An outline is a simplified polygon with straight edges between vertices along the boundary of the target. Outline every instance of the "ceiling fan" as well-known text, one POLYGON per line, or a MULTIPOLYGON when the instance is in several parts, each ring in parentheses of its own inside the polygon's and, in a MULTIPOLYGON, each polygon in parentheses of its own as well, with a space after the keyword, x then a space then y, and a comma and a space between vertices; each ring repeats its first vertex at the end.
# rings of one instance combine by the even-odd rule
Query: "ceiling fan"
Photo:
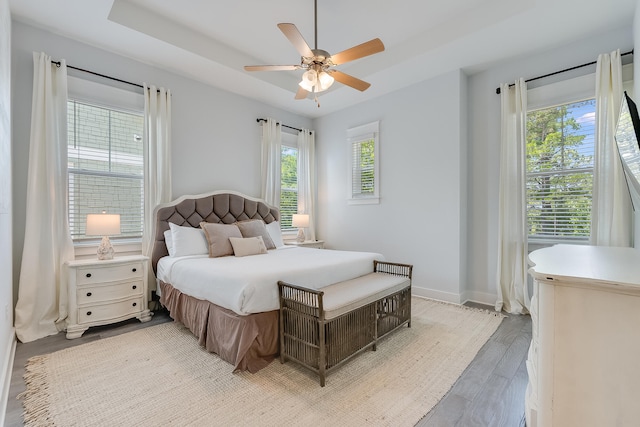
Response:
MULTIPOLYGON (((295 25, 291 23, 279 23, 278 27, 301 55, 300 65, 252 65, 243 67, 247 71, 291 71, 301 69, 306 70, 302 77, 295 99, 306 99, 309 93, 316 94, 327 89, 333 84, 334 80, 358 90, 363 91, 370 87, 369 83, 335 69, 335 66, 384 51, 384 45, 380 39, 376 38, 333 55, 324 50, 318 49, 317 42, 317 0, 314 0, 314 12, 315 48, 311 49, 295 25)), ((317 97, 314 98, 317 104, 317 97)))

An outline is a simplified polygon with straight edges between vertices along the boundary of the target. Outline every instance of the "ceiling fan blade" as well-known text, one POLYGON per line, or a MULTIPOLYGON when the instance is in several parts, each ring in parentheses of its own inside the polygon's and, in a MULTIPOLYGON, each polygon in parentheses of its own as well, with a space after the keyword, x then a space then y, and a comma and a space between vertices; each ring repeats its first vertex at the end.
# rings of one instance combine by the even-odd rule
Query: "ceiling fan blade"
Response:
POLYGON ((331 57, 332 64, 338 65, 384 51, 385 48, 383 43, 378 37, 369 41, 340 52, 331 57))
POLYGON ((301 67, 297 65, 251 65, 249 66, 244 66, 245 71, 291 71, 296 70, 301 67))
POLYGON ((331 73, 335 80, 341 83, 351 87, 358 90, 363 91, 370 87, 370 83, 364 81, 342 72, 335 70, 334 69, 331 73))
POLYGON ((291 23, 278 23, 278 27, 289 40, 300 54, 301 56, 306 57, 313 57, 314 55, 307 43, 295 25, 291 23))
POLYGON ((303 88, 301 87, 299 87, 295 97, 296 100, 305 99, 307 98, 309 92, 303 88))

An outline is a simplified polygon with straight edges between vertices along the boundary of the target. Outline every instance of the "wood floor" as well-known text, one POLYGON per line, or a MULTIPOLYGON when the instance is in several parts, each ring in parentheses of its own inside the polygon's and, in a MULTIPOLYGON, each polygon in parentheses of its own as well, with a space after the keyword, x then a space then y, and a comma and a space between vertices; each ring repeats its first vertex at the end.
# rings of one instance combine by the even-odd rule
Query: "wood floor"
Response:
MULTIPOLYGON (((524 427, 524 399, 527 381, 525 362, 531 335, 531 322, 529 316, 509 315, 502 323, 496 332, 483 347, 449 392, 416 426, 421 427, 524 427)), ((63 333, 24 344, 18 343, 15 356, 5 420, 5 427, 22 426, 22 404, 16 397, 26 388, 22 378, 26 361, 32 356, 48 353, 141 328, 155 325, 171 320, 164 312, 157 312, 151 321, 141 324, 136 319, 109 326, 91 328, 80 338, 68 341, 63 333)))

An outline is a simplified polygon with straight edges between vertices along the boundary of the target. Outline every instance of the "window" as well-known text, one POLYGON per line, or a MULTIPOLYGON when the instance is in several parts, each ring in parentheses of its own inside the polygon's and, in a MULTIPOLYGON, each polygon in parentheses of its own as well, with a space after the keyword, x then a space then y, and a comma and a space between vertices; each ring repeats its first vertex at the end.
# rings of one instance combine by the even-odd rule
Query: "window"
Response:
POLYGON ((281 160, 281 187, 280 210, 280 226, 282 230, 294 230, 292 223, 292 215, 297 213, 298 209, 298 194, 297 165, 298 153, 296 136, 291 134, 282 133, 281 160))
POLYGON ((74 240, 86 239, 85 230, 86 214, 103 212, 121 214, 121 237, 142 237, 144 217, 143 173, 144 169, 143 138, 144 118, 142 112, 130 112, 71 99, 68 102, 68 125, 69 221, 71 235, 74 240))
POLYGON ((527 112, 527 151, 526 162, 527 178, 526 189, 528 232, 530 239, 571 240, 588 240, 590 235, 594 158, 595 99, 585 100, 527 112))
POLYGON ((348 199, 350 204, 379 203, 379 183, 378 152, 379 148, 378 131, 378 122, 375 122, 347 130, 347 138, 350 158, 348 178, 348 199))

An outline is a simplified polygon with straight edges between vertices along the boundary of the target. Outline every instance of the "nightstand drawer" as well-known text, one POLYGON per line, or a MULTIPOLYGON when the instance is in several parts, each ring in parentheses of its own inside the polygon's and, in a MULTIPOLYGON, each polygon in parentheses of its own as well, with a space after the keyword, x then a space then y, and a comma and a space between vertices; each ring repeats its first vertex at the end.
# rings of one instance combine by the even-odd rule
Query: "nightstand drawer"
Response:
POLYGON ((89 284, 109 282, 113 282, 121 280, 128 280, 138 278, 142 278, 144 273, 142 262, 133 262, 125 264, 106 266, 95 266, 77 268, 76 273, 76 285, 79 286, 89 284))
POLYGON ((80 308, 77 310, 78 314, 78 323, 81 324, 98 322, 127 316, 132 314, 141 312, 144 308, 142 302, 142 297, 132 299, 113 303, 91 306, 84 308, 80 308))
POLYGON ((138 296, 142 296, 143 288, 143 284, 142 280, 112 284, 114 283, 109 283, 98 285, 86 286, 77 289, 76 296, 77 304, 79 305, 96 303, 138 296))

